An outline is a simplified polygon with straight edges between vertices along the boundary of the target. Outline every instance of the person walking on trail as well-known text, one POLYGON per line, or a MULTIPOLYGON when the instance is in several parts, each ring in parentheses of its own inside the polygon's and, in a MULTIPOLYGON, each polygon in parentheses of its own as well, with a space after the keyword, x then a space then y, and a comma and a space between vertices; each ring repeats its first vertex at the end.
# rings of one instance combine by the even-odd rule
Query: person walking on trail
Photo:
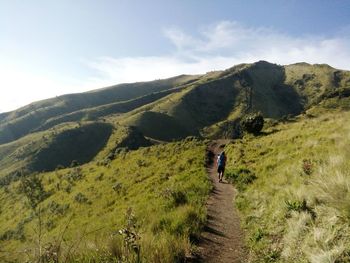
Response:
POLYGON ((217 161, 217 170, 218 174, 219 182, 223 182, 222 181, 224 174, 225 169, 226 161, 227 160, 225 152, 224 151, 220 154, 219 155, 217 161))

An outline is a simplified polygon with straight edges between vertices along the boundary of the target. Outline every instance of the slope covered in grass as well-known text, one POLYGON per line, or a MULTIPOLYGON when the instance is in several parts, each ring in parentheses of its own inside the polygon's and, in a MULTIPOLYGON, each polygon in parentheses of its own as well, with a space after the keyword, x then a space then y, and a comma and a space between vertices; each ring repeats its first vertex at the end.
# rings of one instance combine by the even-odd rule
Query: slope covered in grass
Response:
MULTIPOLYGON (((135 245, 138 249, 142 262, 182 262, 193 248, 191 242, 197 238, 206 217, 205 203, 210 187, 204 166, 206 145, 202 141, 189 140, 180 142, 153 146, 129 152, 121 152, 110 162, 103 165, 94 162, 81 166, 38 175, 39 180, 42 180, 43 189, 37 188, 35 193, 42 192, 43 197, 35 209, 41 209, 41 234, 40 243, 43 251, 58 249, 61 262, 73 262, 73 259, 88 262, 95 260, 99 262, 116 262, 122 260, 129 262, 136 259, 135 245), (130 240, 122 230, 122 235, 117 231, 125 229, 135 234, 135 239, 130 240)), ((1 247, 0 256, 1 260, 15 260, 22 262, 26 259, 37 259, 39 251, 38 218, 28 205, 28 200, 23 192, 19 192, 21 181, 0 189, 0 199, 2 204, 0 216, 0 241, 1 247)))
MULTIPOLYGON (((224 136, 235 137, 229 129, 246 114, 253 112, 261 112, 264 117, 278 119, 289 115, 294 116, 299 114, 312 106, 330 98, 337 97, 342 98, 349 97, 350 91, 350 76, 349 72, 337 70, 329 66, 323 65, 311 65, 302 63, 286 66, 281 66, 262 61, 251 64, 242 64, 221 72, 205 75, 176 94, 171 94, 155 102, 120 116, 120 120, 126 124, 136 126, 144 129, 144 123, 148 123, 148 126, 155 126, 168 116, 167 122, 173 124, 169 127, 180 127, 195 135, 200 134, 206 137, 220 137, 224 136), (153 118, 149 119, 151 114, 153 118)), ((166 131, 162 129, 156 134, 157 138, 166 137, 166 131)))
POLYGON ((57 126, 53 129, 28 135, 14 142, 6 144, 0 145, 0 163, 1 167, 0 174, 0 178, 1 185, 7 184, 12 180, 18 179, 18 177, 29 173, 53 170, 60 166, 69 167, 74 160, 76 164, 90 162, 105 146, 111 135, 113 130, 113 125, 106 123, 96 123, 87 123, 79 124, 71 123, 61 126, 57 126))
POLYGON ((243 220, 243 226, 247 233, 247 243, 250 250, 250 262, 310 262, 314 263, 331 262, 350 262, 350 230, 349 226, 350 220, 350 192, 349 183, 350 179, 349 152, 350 126, 348 122, 350 116, 350 112, 330 111, 314 109, 313 114, 309 113, 283 124, 271 127, 258 137, 245 136, 242 140, 235 141, 226 147, 229 158, 227 170, 227 178, 235 183, 239 191, 238 198, 236 204, 241 212, 243 220))
POLYGON ((58 126, 53 129, 35 133, 25 136, 20 139, 10 143, 0 145, 0 178, 1 184, 5 183, 5 180, 8 184, 13 178, 11 177, 16 177, 24 172, 29 170, 29 166, 33 160, 34 156, 43 148, 47 147, 54 139, 58 135, 68 130, 73 130, 78 128, 78 124, 72 123, 68 123, 62 126, 58 126), (7 179, 3 177, 8 177, 7 179))
MULTIPOLYGON (((180 135, 169 139, 183 138, 190 134, 195 135, 200 134, 206 137, 221 137, 231 133, 226 128, 248 113, 259 111, 266 117, 276 119, 289 115, 297 115, 312 106, 318 104, 326 99, 350 97, 350 72, 338 70, 326 65, 312 65, 304 63, 282 66, 262 61, 251 64, 241 64, 224 71, 212 72, 199 76, 189 76, 183 75, 169 79, 127 84, 122 84, 107 88, 84 93, 66 95, 34 103, 9 113, 0 114, 0 144, 10 142, 20 138, 31 132, 46 130, 58 124, 75 121, 96 120, 116 113, 120 121, 132 126, 137 126, 142 130, 145 122, 150 122, 150 126, 155 125, 165 118, 171 127, 180 127, 180 135)), ((165 130, 162 134, 157 133, 157 139, 163 137, 169 140, 165 130)))
MULTIPOLYGON (((183 75, 163 80, 158 80, 147 82, 142 82, 126 84, 122 84, 106 88, 83 93, 65 95, 33 103, 9 113, 4 113, 0 114, 0 144, 10 142, 19 138, 27 134, 45 124, 48 119, 57 117, 69 113, 98 106, 135 99, 144 96, 148 94, 157 93, 178 87, 197 80, 197 76, 183 75)), ((149 103, 147 99, 143 102, 149 103)), ((142 100, 137 102, 142 102, 142 100)))
POLYGON ((64 131, 56 136, 44 147, 39 150, 35 155, 30 165, 30 170, 35 171, 50 171, 54 170, 59 166, 67 167, 75 163, 75 165, 89 162, 99 153, 106 144, 112 132, 113 126, 106 123, 91 123, 76 128, 64 131))
POLYGON ((120 85, 87 93, 67 95, 35 103, 9 113, 0 114, 0 197, 3 205, 0 210, 0 245, 12 252, 3 255, 10 258, 16 251, 21 255, 25 248, 31 247, 29 254, 34 257, 37 250, 30 246, 39 243, 34 232, 38 212, 30 211, 24 204, 24 194, 33 185, 38 187, 37 192, 45 223, 45 236, 40 244, 56 244, 55 238, 68 241, 59 245, 67 255, 80 252, 88 257, 120 257, 136 257, 135 252, 124 246, 120 235, 114 235, 116 231, 126 227, 135 234, 142 256, 146 262, 179 262, 191 248, 189 241, 196 238, 205 217, 203 206, 209 188, 203 167, 203 157, 205 146, 202 142, 187 140, 170 144, 150 146, 161 141, 179 141, 191 135, 207 138, 240 138, 239 122, 246 114, 259 111, 274 124, 279 119, 291 120, 271 127, 255 138, 245 137, 226 148, 235 161, 228 166, 228 177, 235 182, 240 191, 238 206, 242 212, 251 250, 251 261, 320 262, 325 258, 346 260, 348 243, 346 238, 337 232, 348 233, 347 196, 344 203, 336 193, 348 196, 347 188, 341 188, 341 183, 347 180, 346 147, 340 143, 348 137, 347 113, 337 111, 350 109, 350 73, 324 65, 310 65, 305 63, 283 66, 262 61, 251 64, 242 64, 223 71, 211 72, 201 76, 181 76, 165 80, 120 85), (38 175, 39 181, 25 181, 35 176, 31 173, 54 169, 60 164, 69 167, 73 159, 85 165, 38 175), (128 220, 123 219, 129 205, 133 207, 135 217, 128 213, 128 220), (329 221, 335 224, 333 236, 328 228, 329 221), (291 118, 307 110, 307 114, 292 120, 291 118), (126 223, 136 221, 135 227, 126 223), (39 183, 41 179, 44 184, 42 189, 39 183), (28 185, 19 188, 23 182, 28 185), (321 242, 327 237, 328 243, 321 242), (327 213, 335 216, 328 218, 327 213))

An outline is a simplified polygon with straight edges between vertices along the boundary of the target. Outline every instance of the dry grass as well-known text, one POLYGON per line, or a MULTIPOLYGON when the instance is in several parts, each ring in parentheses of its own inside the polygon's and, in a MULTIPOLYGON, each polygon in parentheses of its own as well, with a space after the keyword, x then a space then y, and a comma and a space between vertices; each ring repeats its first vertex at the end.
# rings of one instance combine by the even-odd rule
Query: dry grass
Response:
POLYGON ((349 112, 332 112, 325 115, 323 111, 318 117, 311 119, 300 117, 297 122, 281 124, 275 127, 276 132, 266 136, 246 137, 242 140, 226 147, 230 159, 228 172, 233 171, 239 167, 249 170, 257 176, 256 180, 242 188, 238 196, 237 205, 241 212, 243 219, 243 225, 247 232, 248 239, 247 243, 251 251, 250 262, 296 262, 329 263, 349 262, 350 232, 350 166, 348 161, 350 156, 349 144, 350 138, 349 112))

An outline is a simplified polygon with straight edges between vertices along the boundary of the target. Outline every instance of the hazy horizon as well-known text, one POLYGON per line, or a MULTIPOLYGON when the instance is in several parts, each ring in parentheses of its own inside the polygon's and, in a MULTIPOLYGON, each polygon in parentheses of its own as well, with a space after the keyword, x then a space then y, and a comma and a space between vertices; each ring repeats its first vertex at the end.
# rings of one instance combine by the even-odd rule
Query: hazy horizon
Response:
POLYGON ((263 60, 282 65, 300 62, 328 64, 332 67, 349 70, 350 50, 350 19, 347 15, 350 4, 345 2, 293 1, 286 2, 270 1, 263 3, 259 1, 203 1, 200 6, 197 1, 152 1, 151 4, 140 1, 61 1, 56 3, 36 0, 31 2, 13 1, 0 1, 0 65, 2 94, 0 104, 0 112, 7 112, 36 101, 70 93, 82 92, 128 82, 146 81, 171 77, 182 74, 201 74, 213 70, 222 70, 240 63, 250 63, 263 60))

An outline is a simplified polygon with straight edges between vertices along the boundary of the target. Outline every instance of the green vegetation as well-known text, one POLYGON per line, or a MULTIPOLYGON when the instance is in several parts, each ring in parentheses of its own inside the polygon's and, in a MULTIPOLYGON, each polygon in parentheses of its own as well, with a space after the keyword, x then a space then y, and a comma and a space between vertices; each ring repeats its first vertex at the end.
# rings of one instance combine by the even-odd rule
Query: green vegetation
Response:
POLYGON ((148 147, 133 151, 119 153, 108 164, 90 163, 85 165, 32 176, 22 182, 14 183, 0 190, 0 198, 2 202, 0 221, 1 246, 0 259, 5 260, 15 260, 22 263, 24 259, 45 258, 53 261, 56 251, 63 262, 77 262, 90 262, 94 260, 101 262, 137 262, 137 256, 143 262, 181 262, 195 250, 193 243, 198 238, 206 218, 205 202, 210 189, 204 165, 206 146, 203 142, 190 138, 184 141, 148 147))
POLYGON ((210 187, 204 166, 205 143, 202 138, 236 138, 226 149, 231 158, 226 175, 239 191, 237 205, 242 215, 252 262, 349 262, 349 165, 346 161, 350 154, 346 143, 349 138, 350 72, 338 70, 326 65, 313 65, 302 63, 282 66, 260 61, 255 63, 238 65, 224 71, 218 71, 196 76, 181 75, 170 79, 119 85, 80 94, 71 94, 33 103, 15 111, 0 114, 0 261, 10 260, 19 262, 41 258, 45 262, 88 262, 180 262, 195 250, 193 243, 197 240, 206 217, 205 203, 210 187), (253 134, 244 134, 244 129, 253 134), (257 112, 262 113, 251 118, 257 112))
POLYGON ((250 133, 257 134, 261 131, 264 125, 264 120, 263 116, 259 113, 255 113, 257 114, 250 114, 244 117, 244 118, 241 123, 242 129, 250 133))
POLYGON ((112 126, 105 123, 93 123, 78 127, 74 129, 64 131, 53 138, 53 140, 35 154, 35 157, 31 163, 29 169, 33 171, 51 171, 55 169, 59 166, 67 167, 71 165, 74 166, 86 163, 92 160, 99 151, 104 147, 112 132, 112 126))
POLYGON ((349 232, 350 214, 349 161, 350 153, 348 145, 350 130, 349 120, 350 112, 320 110, 315 108, 299 117, 266 129, 256 137, 249 135, 228 145, 225 150, 230 158, 227 169, 227 178, 235 183, 239 191, 236 204, 242 215, 242 225, 246 232, 246 241, 251 252, 249 262, 310 262, 314 263, 327 262, 349 262, 349 251, 350 243, 349 232))
MULTIPOLYGON (((7 143, 22 137, 35 130, 40 129, 40 126, 45 124, 47 120, 69 113, 75 112, 84 109, 93 108, 98 106, 112 103, 129 101, 149 94, 156 93, 172 89, 172 92, 176 92, 178 89, 173 89, 197 80, 197 76, 192 76, 183 75, 163 80, 158 80, 147 82, 141 82, 129 84, 122 84, 85 93, 64 95, 54 98, 36 102, 9 113, 1 114, 0 121, 0 144, 7 143)), ((76 120, 80 118, 72 118, 67 117, 65 121, 76 120)), ((143 103, 149 103, 146 98, 143 103)), ((48 128, 53 126, 51 124, 45 127, 48 128)), ((63 121, 56 121, 57 124, 63 121)), ((141 102, 136 101, 136 105, 141 102)), ((85 116, 80 113, 81 117, 85 116)))
POLYGON ((301 63, 285 66, 281 66, 262 61, 251 64, 242 64, 221 72, 212 72, 198 76, 188 76, 184 75, 168 79, 128 84, 122 84, 107 88, 79 94, 72 94, 37 102, 12 112, 0 114, 0 144, 7 143, 18 139, 31 132, 47 130, 59 124, 82 121, 94 121, 108 117, 115 116, 121 123, 138 127, 144 134, 148 134, 155 139, 170 141, 174 138, 184 138, 189 135, 196 135, 200 134, 206 137, 236 136, 232 133, 231 125, 248 113, 261 112, 264 117, 277 119, 289 115, 294 116, 317 104, 329 101, 328 107, 340 106, 347 107, 350 94, 350 72, 338 70, 326 65, 312 65, 301 63), (161 122, 166 122, 174 133, 170 135, 166 132, 162 132, 163 128, 156 126, 161 122), (154 131, 149 127, 155 126, 154 131))

